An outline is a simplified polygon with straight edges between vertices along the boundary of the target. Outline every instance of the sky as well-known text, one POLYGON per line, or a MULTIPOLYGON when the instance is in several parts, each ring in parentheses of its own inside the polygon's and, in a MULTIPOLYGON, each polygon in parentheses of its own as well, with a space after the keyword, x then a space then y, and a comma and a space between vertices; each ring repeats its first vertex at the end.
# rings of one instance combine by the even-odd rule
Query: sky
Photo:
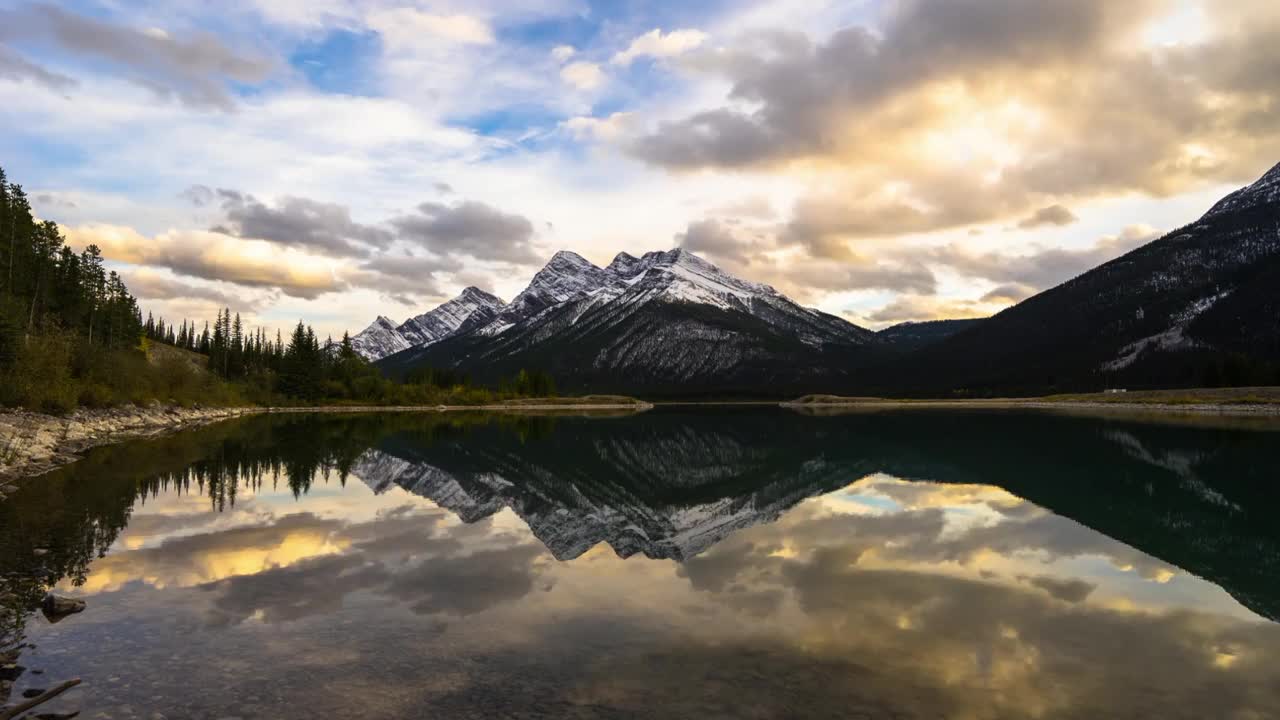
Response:
POLYGON ((712 0, 697 3, 630 0, 242 0, 70 0, 49 4, 0 0, 0 166, 26 189, 38 217, 58 221, 73 247, 96 243, 148 310, 171 320, 210 318, 223 305, 269 330, 307 320, 323 336, 359 331, 380 314, 403 321, 473 285, 510 299, 557 250, 572 250, 601 265, 616 255, 684 247, 745 278, 769 284, 799 301, 875 329, 904 321, 989 315, 1194 220, 1226 192, 1251 182, 1280 161, 1280 12, 1273 0, 845 0, 712 0))

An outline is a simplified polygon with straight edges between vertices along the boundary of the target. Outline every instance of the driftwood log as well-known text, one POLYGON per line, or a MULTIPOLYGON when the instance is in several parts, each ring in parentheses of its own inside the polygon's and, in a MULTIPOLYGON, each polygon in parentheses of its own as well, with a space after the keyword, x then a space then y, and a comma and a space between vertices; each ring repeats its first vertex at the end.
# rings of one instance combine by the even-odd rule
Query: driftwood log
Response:
POLYGON ((48 690, 36 697, 17 705, 6 708, 0 708, 0 720, 10 720, 78 685, 83 681, 79 677, 64 682, 48 690))

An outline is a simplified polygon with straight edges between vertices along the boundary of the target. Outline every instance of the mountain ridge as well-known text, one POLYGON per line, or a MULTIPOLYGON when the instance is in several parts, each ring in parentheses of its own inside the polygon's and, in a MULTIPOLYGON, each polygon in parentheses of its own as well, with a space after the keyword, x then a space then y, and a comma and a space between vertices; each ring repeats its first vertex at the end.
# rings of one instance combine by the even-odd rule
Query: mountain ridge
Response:
POLYGON ((783 380, 797 372, 842 372, 846 355, 879 345, 874 333, 832 315, 801 306, 769 286, 734 277, 687 250, 678 248, 635 256, 622 252, 603 269, 570 252, 560 251, 532 279, 529 286, 488 325, 427 345, 403 350, 378 361, 388 374, 400 375, 418 365, 463 368, 488 381, 531 367, 550 370, 564 388, 629 389, 641 386, 652 392, 679 382, 741 391, 762 380, 783 380), (626 383, 610 383, 622 373, 626 383))
POLYGON ((557 252, 510 304, 491 297, 465 315, 450 312, 447 327, 420 342, 381 319, 366 332, 379 338, 377 364, 388 376, 402 377, 417 366, 459 369, 488 384, 527 368, 549 371, 563 391, 695 396, 796 395, 812 391, 944 396, 1016 395, 1122 387, 1173 387, 1280 383, 1280 168, 1278 164, 1255 182, 1224 197, 1196 221, 1017 304, 988 319, 905 324, 873 332, 826 313, 799 305, 768 285, 737 278, 685 249, 619 254, 603 268, 570 251, 557 252))

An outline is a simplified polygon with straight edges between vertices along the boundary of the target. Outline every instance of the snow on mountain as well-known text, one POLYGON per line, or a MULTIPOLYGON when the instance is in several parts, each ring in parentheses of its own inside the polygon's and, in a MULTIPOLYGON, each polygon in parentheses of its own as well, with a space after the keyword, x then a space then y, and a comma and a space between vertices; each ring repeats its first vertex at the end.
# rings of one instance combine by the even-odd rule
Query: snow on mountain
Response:
POLYGON ((383 316, 379 316, 371 325, 351 338, 352 345, 356 353, 370 361, 376 360, 412 347, 413 343, 402 334, 394 322, 383 316))
POLYGON ((818 377, 847 374, 850 356, 883 346, 873 333, 832 315, 799 305, 769 286, 737 278, 684 249, 675 249, 634 256, 622 252, 604 269, 571 252, 559 252, 533 278, 528 287, 486 324, 456 333, 445 341, 403 352, 384 360, 383 369, 395 374, 420 366, 461 367, 489 381, 531 367, 545 369, 571 386, 667 386, 672 383, 756 387, 787 377, 819 385, 818 377))
POLYGON ((440 340, 456 332, 476 313, 495 313, 505 307, 505 303, 496 296, 473 287, 468 287, 457 297, 428 312, 410 319, 400 326, 399 330, 410 342, 414 346, 421 346, 440 340))
POLYGON ((793 327, 801 340, 810 344, 821 344, 828 341, 867 342, 871 334, 844 321, 814 310, 801 307, 769 286, 736 278, 689 251, 678 249, 650 252, 639 258, 622 252, 603 270, 570 251, 558 253, 496 321, 481 331, 486 335, 496 335, 548 321, 554 315, 571 317, 571 325, 595 309, 605 308, 626 315, 651 302, 684 303, 749 314, 773 324, 793 327))
POLYGON ((602 287, 610 279, 606 272, 575 253, 568 251, 561 251, 556 253, 546 265, 534 275, 527 287, 489 323, 478 329, 479 334, 491 336, 498 334, 513 326, 531 319, 546 309, 581 297, 602 287))
POLYGON ((366 329, 352 338, 353 347, 359 355, 372 362, 412 347, 422 347, 448 337, 462 329, 468 322, 483 318, 488 321, 505 306, 502 300, 491 294, 474 287, 468 287, 457 297, 432 310, 412 318, 398 325, 386 317, 380 316, 366 329))

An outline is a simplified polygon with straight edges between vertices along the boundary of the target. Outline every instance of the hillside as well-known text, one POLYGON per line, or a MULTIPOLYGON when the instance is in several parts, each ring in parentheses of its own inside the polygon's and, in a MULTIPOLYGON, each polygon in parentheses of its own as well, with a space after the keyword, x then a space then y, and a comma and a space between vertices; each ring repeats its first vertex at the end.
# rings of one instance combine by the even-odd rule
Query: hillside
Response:
POLYGON ((937 394, 1039 393, 1120 387, 1151 388, 1280 383, 1280 201, 1279 165, 1253 185, 1227 197, 1196 222, 1006 310, 989 319, 892 364, 876 368, 857 384, 858 393, 937 394))

